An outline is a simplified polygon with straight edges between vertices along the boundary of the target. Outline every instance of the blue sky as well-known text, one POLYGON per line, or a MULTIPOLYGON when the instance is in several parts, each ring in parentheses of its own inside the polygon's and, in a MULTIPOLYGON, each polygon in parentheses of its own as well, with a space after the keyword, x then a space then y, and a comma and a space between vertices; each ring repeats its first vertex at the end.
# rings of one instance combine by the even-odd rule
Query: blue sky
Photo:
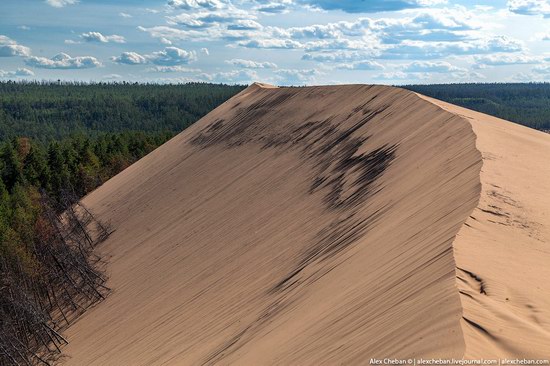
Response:
POLYGON ((1 0, 0 5, 0 80, 54 80, 168 82, 200 81, 234 83, 265 82, 281 85, 300 85, 346 83, 404 84, 413 83, 550 81, 550 0, 289 0, 1 0))

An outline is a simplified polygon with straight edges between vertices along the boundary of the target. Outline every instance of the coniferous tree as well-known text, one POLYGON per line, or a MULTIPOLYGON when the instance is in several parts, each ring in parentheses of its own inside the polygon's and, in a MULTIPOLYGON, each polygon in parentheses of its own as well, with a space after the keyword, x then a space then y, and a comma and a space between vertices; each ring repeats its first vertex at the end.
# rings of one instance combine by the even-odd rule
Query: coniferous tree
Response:
POLYGON ((12 143, 4 143, 0 151, 0 162, 1 178, 9 191, 11 191, 17 183, 21 183, 23 178, 22 171, 22 165, 12 143))
POLYGON ((52 195, 56 198, 60 197, 59 195, 61 191, 65 189, 69 184, 71 180, 69 169, 65 161, 65 156, 59 143, 55 142, 50 144, 48 151, 48 164, 52 173, 50 180, 50 187, 52 195))
POLYGON ((27 183, 34 186, 38 187, 42 187, 48 190, 50 189, 50 172, 48 166, 47 161, 42 150, 35 146, 31 146, 29 152, 25 158, 23 166, 23 174, 27 183))

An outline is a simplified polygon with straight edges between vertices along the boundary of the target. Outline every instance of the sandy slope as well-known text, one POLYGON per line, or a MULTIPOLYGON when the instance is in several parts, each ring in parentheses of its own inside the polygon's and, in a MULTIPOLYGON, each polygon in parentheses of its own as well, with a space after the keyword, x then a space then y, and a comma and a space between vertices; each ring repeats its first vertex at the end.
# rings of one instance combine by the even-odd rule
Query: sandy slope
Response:
POLYGON ((484 355, 509 356, 521 356, 535 358, 550 358, 550 192, 550 135, 479 113, 442 102, 425 98, 454 113, 469 119, 477 136, 477 147, 483 155, 483 167, 481 171, 482 190, 480 202, 461 229, 454 245, 458 282, 465 317, 483 327, 484 331, 463 323, 468 357, 479 357, 484 355))
POLYGON ((68 330, 67 365, 193 365, 198 364, 279 365, 365 364, 370 357, 463 357, 514 355, 547 356, 550 326, 548 271, 550 234, 549 197, 544 190, 549 182, 550 136, 456 107, 428 101, 410 92, 390 87, 361 85, 278 89, 254 84, 191 127, 90 194, 84 201, 102 220, 110 221, 116 230, 100 249, 111 260, 108 269, 113 294, 68 330))

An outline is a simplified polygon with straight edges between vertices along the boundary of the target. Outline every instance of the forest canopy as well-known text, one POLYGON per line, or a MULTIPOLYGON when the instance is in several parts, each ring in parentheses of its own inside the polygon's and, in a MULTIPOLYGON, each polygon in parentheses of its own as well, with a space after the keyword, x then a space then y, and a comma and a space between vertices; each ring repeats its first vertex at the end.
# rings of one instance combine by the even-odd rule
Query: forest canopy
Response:
MULTIPOLYGON (((128 83, 86 83, 16 82, 0 82, 0 141, 18 137, 27 137, 35 140, 48 141, 65 137, 78 133, 93 137, 101 132, 139 131, 146 132, 179 132, 246 87, 242 85, 232 85, 201 83, 175 84, 171 85, 128 83)), ((401 87, 445 101, 541 130, 550 130, 550 83, 465 83, 458 84, 406 85, 401 87)))
POLYGON ((465 84, 443 84, 421 85, 407 85, 402 87, 437 99, 514 122, 530 127, 542 130, 550 130, 550 83, 467 83, 465 84))
POLYGON ((46 141, 63 138, 76 133, 92 136, 102 132, 115 132, 130 131, 155 132, 162 131, 179 132, 243 89, 245 86, 233 86, 221 84, 194 83, 169 85, 126 83, 88 83, 12 82, 0 82, 0 142, 15 137, 27 137, 36 140, 46 141))

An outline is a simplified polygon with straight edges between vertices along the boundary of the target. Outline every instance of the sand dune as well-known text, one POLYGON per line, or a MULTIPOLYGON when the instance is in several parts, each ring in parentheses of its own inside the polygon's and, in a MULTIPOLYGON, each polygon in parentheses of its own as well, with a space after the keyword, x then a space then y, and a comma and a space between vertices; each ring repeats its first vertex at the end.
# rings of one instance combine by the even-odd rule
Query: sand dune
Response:
POLYGON ((476 145, 483 155, 483 167, 480 174, 482 186, 479 204, 468 218, 453 244, 457 268, 458 287, 462 294, 461 298, 464 317, 483 327, 484 331, 463 324, 468 357, 480 357, 486 354, 504 357, 519 356, 535 358, 550 358, 550 194, 546 191, 550 185, 550 135, 456 106, 426 98, 444 109, 468 119, 477 137, 476 145))
POLYGON ((550 357, 550 194, 550 135, 391 87, 358 85, 297 88, 276 88, 256 83, 216 109, 203 119, 99 188, 83 200, 101 220, 109 221, 116 230, 100 249, 109 261, 107 268, 113 293, 68 330, 67 365, 310 365, 367 364, 371 357, 550 357))

